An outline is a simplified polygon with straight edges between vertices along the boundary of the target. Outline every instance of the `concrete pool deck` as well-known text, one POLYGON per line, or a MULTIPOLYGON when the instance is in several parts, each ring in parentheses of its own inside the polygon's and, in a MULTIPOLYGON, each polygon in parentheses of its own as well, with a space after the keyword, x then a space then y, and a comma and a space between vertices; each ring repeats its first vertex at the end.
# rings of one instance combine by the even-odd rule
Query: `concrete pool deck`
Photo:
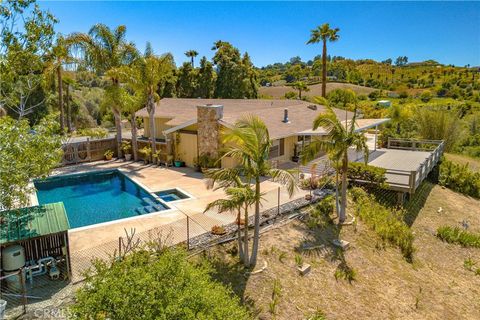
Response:
MULTIPOLYGON (((190 235, 195 236, 209 232, 214 225, 224 225, 234 222, 236 217, 234 213, 220 214, 214 210, 203 212, 207 204, 217 199, 226 197, 222 189, 216 190, 207 189, 203 174, 188 168, 167 168, 139 163, 119 161, 100 161, 58 168, 53 174, 64 174, 86 172, 116 168, 150 192, 155 192, 170 189, 177 188, 189 194, 194 198, 166 203, 173 209, 167 211, 142 215, 124 220, 112 221, 104 224, 94 225, 83 228, 68 230, 70 254, 74 257, 76 253, 86 253, 105 244, 117 241, 120 236, 125 236, 125 230, 135 229, 136 234, 164 226, 171 226, 173 233, 184 235, 186 240, 186 232, 184 223, 179 223, 188 216, 192 222, 190 226, 190 235)), ((305 196, 306 192, 298 189, 292 198, 289 198, 287 190, 279 184, 266 180, 261 183, 262 190, 265 194, 262 211, 278 206, 278 196, 280 192, 280 204, 305 196)), ((178 234, 174 242, 184 241, 178 234)), ((250 211, 253 216, 253 210, 250 211)))

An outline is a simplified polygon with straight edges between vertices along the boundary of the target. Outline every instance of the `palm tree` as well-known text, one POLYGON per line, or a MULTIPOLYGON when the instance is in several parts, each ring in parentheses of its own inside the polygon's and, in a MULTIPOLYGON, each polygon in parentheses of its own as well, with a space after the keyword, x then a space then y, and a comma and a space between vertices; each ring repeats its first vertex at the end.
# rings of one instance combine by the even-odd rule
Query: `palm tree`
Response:
MULTIPOLYGON (((69 42, 81 46, 84 50, 86 60, 87 64, 95 70, 99 74, 103 74, 109 71, 108 76, 110 80, 110 95, 117 95, 122 91, 118 89, 120 85, 119 80, 116 76, 119 73, 112 70, 125 65, 131 64, 138 55, 138 53, 133 43, 127 42, 125 38, 126 30, 125 26, 121 25, 112 30, 107 26, 103 24, 96 24, 89 30, 88 34, 80 33, 76 33, 69 36, 69 42)), ((119 97, 112 96, 110 100, 112 103, 111 107, 115 120, 117 148, 118 152, 118 157, 122 157, 121 142, 122 144, 121 113, 122 111, 118 103, 119 97)))
POLYGON ((219 213, 228 212, 237 212, 237 240, 240 260, 247 266, 249 265, 248 227, 248 208, 256 202, 255 193, 251 186, 241 180, 239 169, 232 169, 237 171, 237 175, 226 174, 228 175, 222 175, 226 172, 211 170, 207 171, 206 175, 211 178, 211 182, 208 187, 213 187, 216 181, 220 184, 214 189, 224 188, 228 199, 218 199, 208 204, 204 212, 216 207, 219 213), (242 208, 244 212, 244 233, 243 240, 242 242, 241 227, 241 218, 242 208))
POLYGON ((75 85, 75 81, 70 77, 67 77, 63 78, 63 83, 65 86, 65 95, 66 115, 67 130, 70 134, 73 130, 72 121, 72 116, 71 99, 72 101, 71 92, 71 87, 75 85))
POLYGON ((139 97, 143 97, 142 103, 146 106, 149 116, 150 140, 153 154, 156 150, 156 132, 154 116, 155 112, 155 104, 161 99, 157 92, 158 87, 160 84, 172 71, 171 54, 166 54, 159 57, 150 53, 147 55, 139 58, 133 63, 132 67, 127 69, 129 71, 123 73, 122 79, 132 88, 139 97))
POLYGON ((57 34, 56 42, 52 49, 49 61, 47 64, 46 71, 48 73, 55 73, 56 75, 58 95, 58 105, 60 113, 60 117, 59 119, 61 132, 64 133, 65 129, 65 111, 64 107, 63 80, 63 66, 65 63, 69 63, 73 61, 73 58, 70 53, 70 45, 67 39, 60 34, 57 34))
POLYGON ((124 109, 129 115, 130 124, 131 128, 131 143, 132 153, 134 161, 138 161, 138 150, 137 135, 137 131, 136 112, 144 107, 143 98, 140 93, 134 92, 132 87, 127 87, 127 90, 125 90, 124 101, 124 109))
MULTIPOLYGON (((346 200, 348 161, 348 152, 351 147, 355 148, 357 152, 363 151, 365 162, 368 162, 368 148, 366 144, 366 137, 361 133, 355 131, 356 115, 356 106, 352 119, 347 121, 340 121, 331 106, 327 106, 326 112, 319 115, 313 122, 313 130, 317 130, 318 128, 322 128, 326 131, 325 135, 313 138, 309 145, 302 151, 302 163, 305 164, 315 159, 320 151, 327 152, 335 164, 337 175, 341 173, 342 179, 341 187, 342 185, 339 218, 339 222, 343 223, 346 217, 347 198, 346 200)), ((338 181, 337 183, 337 203, 338 201, 338 181)))
POLYGON ((339 33, 339 28, 331 29, 328 22, 322 25, 311 31, 311 35, 309 40, 308 40, 307 44, 315 44, 321 41, 323 42, 322 61, 322 97, 326 97, 326 92, 327 60, 327 41, 334 42, 339 39, 338 31, 339 33))
POLYGON ((270 139, 268 129, 261 119, 253 115, 246 115, 235 123, 233 127, 225 130, 222 135, 222 143, 227 146, 224 154, 221 159, 225 157, 231 157, 239 163, 239 169, 224 168, 220 169, 212 169, 212 175, 222 176, 224 180, 228 180, 232 181, 239 173, 243 174, 248 183, 254 185, 255 195, 255 202, 254 235, 252 253, 250 258, 246 266, 255 265, 257 260, 259 241, 261 190, 260 179, 263 177, 269 177, 274 181, 279 182, 286 187, 290 196, 292 196, 296 189, 296 183, 295 178, 292 172, 280 169, 272 168, 268 160, 270 149, 272 143, 270 139))
POLYGON ((294 83, 292 87, 293 88, 297 90, 298 90, 298 98, 301 99, 302 99, 302 92, 306 92, 310 91, 310 90, 305 82, 301 81, 298 81, 294 83))
POLYGON ((193 69, 194 67, 194 59, 197 55, 198 57, 198 52, 194 50, 189 50, 185 52, 185 55, 191 59, 191 63, 193 69))

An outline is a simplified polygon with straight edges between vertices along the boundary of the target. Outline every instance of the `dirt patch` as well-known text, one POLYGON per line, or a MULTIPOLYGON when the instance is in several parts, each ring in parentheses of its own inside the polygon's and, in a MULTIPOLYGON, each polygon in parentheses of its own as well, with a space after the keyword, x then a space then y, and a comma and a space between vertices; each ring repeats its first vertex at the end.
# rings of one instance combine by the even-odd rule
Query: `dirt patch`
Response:
MULTIPOLYGON (((362 86, 345 83, 327 83, 327 93, 333 90, 338 89, 349 89, 353 90, 357 94, 362 94, 367 95, 371 92, 377 89, 362 86)), ((286 93, 291 91, 294 92, 298 92, 289 86, 273 86, 271 87, 263 87, 259 88, 259 95, 265 95, 270 96, 274 98, 283 98, 286 93)), ((321 88, 322 84, 317 84, 309 86, 310 91, 303 93, 302 96, 310 97, 317 96, 321 96, 322 89, 321 88)))
POLYGON ((267 262, 268 268, 259 274, 247 276, 228 252, 228 246, 215 249, 217 277, 232 286, 237 294, 254 307, 260 319, 272 319, 272 293, 275 280, 280 281, 281 295, 275 306, 276 319, 305 319, 318 310, 323 311, 328 319, 477 319, 480 312, 480 277, 465 269, 463 265, 465 259, 471 257, 480 268, 480 249, 470 249, 444 243, 435 237, 435 230, 442 225, 460 225, 467 222, 471 231, 480 231, 480 201, 465 197, 447 189, 431 185, 428 193, 413 221, 412 228, 415 234, 416 251, 413 264, 406 262, 398 249, 383 244, 375 234, 359 220, 356 226, 346 226, 340 230, 330 225, 322 228, 310 229, 304 222, 296 221, 264 234, 261 239, 259 266, 267 262), (334 277, 335 272, 342 261, 356 271, 356 280, 351 283, 334 277), (313 270, 304 278, 297 273, 295 257, 300 251, 303 262, 311 264, 313 270), (341 239, 350 241, 350 247, 343 256, 331 244, 331 240, 337 237, 339 232, 341 239))

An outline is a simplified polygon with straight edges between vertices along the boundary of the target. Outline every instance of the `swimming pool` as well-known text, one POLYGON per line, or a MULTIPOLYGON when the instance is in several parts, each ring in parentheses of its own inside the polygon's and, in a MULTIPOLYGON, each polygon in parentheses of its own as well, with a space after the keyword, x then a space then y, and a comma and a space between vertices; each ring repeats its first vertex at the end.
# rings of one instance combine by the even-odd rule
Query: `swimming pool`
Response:
POLYGON ((175 188, 176 189, 172 189, 156 192, 154 193, 158 196, 164 201, 169 202, 181 200, 190 198, 190 197, 181 191, 175 188))
POLYGON ((66 210, 71 228, 76 228, 127 218, 158 211, 169 209, 166 205, 160 202, 145 190, 118 170, 107 170, 85 173, 51 177, 46 179, 34 181, 39 204, 63 202, 66 210))

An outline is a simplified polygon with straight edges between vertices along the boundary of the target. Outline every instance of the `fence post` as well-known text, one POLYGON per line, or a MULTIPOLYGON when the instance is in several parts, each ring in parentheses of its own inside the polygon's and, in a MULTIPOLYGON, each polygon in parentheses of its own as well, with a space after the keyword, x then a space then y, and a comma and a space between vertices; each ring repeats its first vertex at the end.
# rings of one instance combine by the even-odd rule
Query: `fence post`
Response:
POLYGON ((87 158, 90 162, 91 159, 91 155, 90 144, 90 138, 87 138, 87 158))
POLYGON ((278 197, 277 202, 278 200, 277 205, 277 215, 281 214, 280 213, 280 187, 278 187, 278 192, 277 199, 278 197))
POLYGON ((119 237, 118 240, 118 256, 120 259, 121 255, 121 251, 122 237, 119 237))
POLYGON ((391 146, 390 137, 388 137, 387 142, 387 149, 390 149, 391 146))
POLYGON ((191 250, 190 249, 189 240, 189 217, 187 214, 187 251, 191 250))
POLYGON ((22 298, 23 310, 23 314, 26 314, 27 296, 26 289, 26 285, 24 275, 24 270, 22 267, 19 271, 19 276, 22 289, 22 298))

